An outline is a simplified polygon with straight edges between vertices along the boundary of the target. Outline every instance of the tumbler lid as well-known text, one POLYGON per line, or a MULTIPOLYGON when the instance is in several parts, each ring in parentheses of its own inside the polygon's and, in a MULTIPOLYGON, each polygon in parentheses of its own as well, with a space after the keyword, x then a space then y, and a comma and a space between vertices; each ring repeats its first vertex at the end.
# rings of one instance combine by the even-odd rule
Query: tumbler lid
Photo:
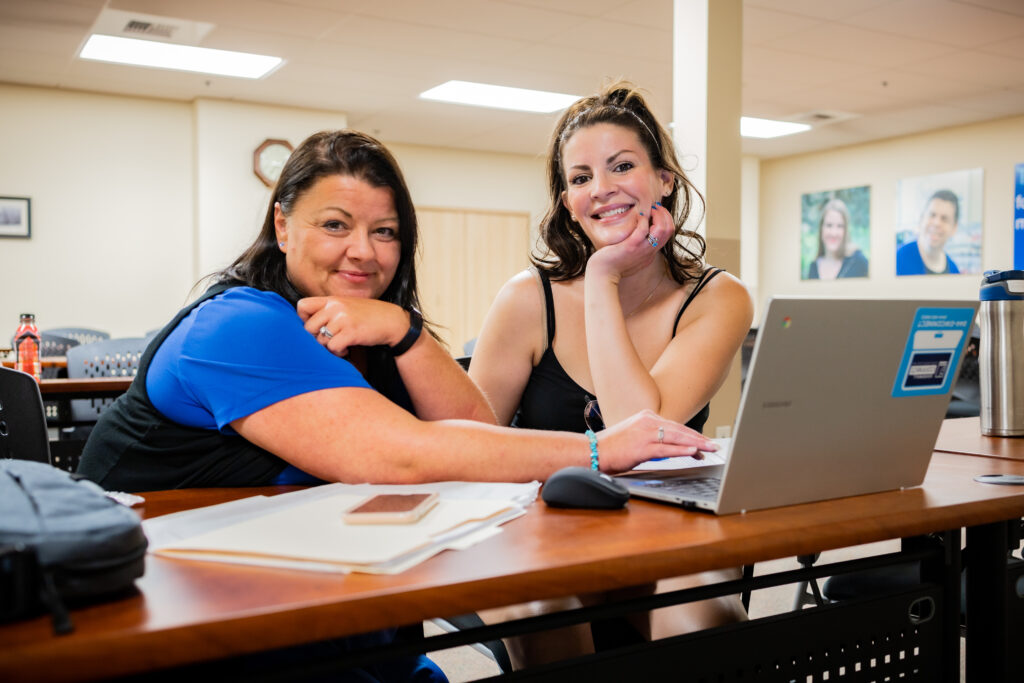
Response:
POLYGON ((1024 300, 1024 270, 1008 270, 1004 271, 990 270, 984 272, 980 294, 980 301, 1007 300, 1024 300))

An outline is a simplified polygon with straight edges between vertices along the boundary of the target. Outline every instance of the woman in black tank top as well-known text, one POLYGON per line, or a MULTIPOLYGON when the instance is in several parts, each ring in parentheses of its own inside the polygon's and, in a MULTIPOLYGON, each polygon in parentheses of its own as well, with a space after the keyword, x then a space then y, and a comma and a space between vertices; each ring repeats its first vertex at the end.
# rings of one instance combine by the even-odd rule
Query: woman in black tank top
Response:
MULTIPOLYGON (((550 205, 539 229, 545 251, 532 257, 533 268, 512 278, 499 293, 476 344, 469 372, 488 398, 501 423, 539 429, 582 431, 615 425, 644 407, 701 431, 708 416, 708 403, 723 382, 752 321, 752 302, 738 279, 704 263, 705 242, 699 234, 683 228, 694 201, 704 201, 680 168, 669 134, 655 119, 639 93, 622 82, 575 103, 560 119, 549 151, 548 166, 550 205)), ((653 620, 642 614, 628 623, 594 624, 591 633, 575 633, 564 640, 547 634, 542 642, 519 640, 509 643, 514 662, 532 664, 631 637, 660 637, 746 618, 737 599, 725 598, 658 611, 653 620)), ((602 599, 595 595, 558 603, 538 603, 512 610, 517 614, 549 611, 602 599)), ((658 588, 700 585, 708 577, 683 577, 658 588)))

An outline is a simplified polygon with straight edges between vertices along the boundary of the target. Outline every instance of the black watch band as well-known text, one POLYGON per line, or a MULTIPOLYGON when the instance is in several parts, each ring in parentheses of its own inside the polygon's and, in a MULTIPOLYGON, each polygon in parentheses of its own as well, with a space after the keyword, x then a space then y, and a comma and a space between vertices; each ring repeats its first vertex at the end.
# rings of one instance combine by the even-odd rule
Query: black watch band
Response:
POLYGON ((414 307, 409 307, 408 311, 410 318, 410 325, 409 329, 403 338, 396 344, 390 348, 391 354, 396 357, 408 351, 418 339, 422 331, 423 319, 421 313, 414 307))

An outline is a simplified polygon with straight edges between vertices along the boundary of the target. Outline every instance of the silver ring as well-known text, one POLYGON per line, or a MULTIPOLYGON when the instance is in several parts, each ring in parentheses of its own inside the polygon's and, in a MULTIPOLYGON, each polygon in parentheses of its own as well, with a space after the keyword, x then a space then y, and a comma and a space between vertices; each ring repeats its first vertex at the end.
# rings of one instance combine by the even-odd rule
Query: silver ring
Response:
POLYGON ((646 238, 649 243, 650 243, 652 247, 657 248, 658 246, 658 242, 657 238, 649 233, 646 238))
POLYGON ((326 325, 319 328, 319 333, 329 339, 333 338, 333 335, 328 329, 326 325))
POLYGON ((664 439, 664 431, 663 427, 658 427, 657 434, 657 439, 659 443, 663 443, 664 439))

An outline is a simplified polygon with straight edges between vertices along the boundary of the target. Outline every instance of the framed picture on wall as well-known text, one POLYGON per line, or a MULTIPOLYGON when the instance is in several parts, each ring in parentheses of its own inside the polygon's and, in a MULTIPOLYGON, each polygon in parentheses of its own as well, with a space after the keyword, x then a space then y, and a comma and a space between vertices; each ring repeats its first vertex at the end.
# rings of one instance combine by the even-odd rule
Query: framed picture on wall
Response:
POLYGON ((19 238, 29 238, 31 234, 31 220, 30 199, 19 197, 0 197, 0 237, 19 238))
POLYGON ((833 280, 843 278, 866 278, 869 274, 870 242, 870 186, 862 186, 804 194, 801 198, 801 280, 833 280))
POLYGON ((982 215, 982 192, 983 170, 979 168, 903 179, 899 180, 896 229, 896 276, 941 274, 968 274, 981 272, 982 215))

